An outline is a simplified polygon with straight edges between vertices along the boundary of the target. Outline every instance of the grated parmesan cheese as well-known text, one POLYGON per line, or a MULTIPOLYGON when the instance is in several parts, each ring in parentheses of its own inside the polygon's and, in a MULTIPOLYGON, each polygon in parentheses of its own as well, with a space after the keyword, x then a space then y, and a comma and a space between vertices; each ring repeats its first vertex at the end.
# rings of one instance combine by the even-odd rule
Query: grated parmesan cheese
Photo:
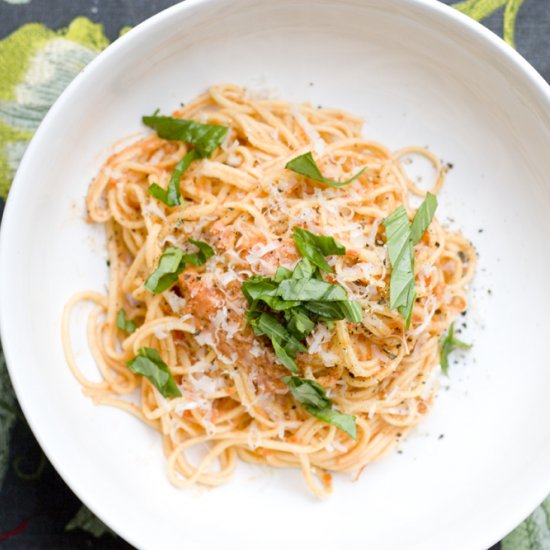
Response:
POLYGON ((164 220, 166 217, 165 213, 161 209, 156 202, 150 201, 142 206, 142 212, 144 216, 152 217, 150 216, 154 215, 164 220))
POLYGON ((417 327, 411 333, 416 336, 424 332, 431 322, 433 316, 437 307, 437 301, 433 295, 430 295, 426 300, 424 304, 424 311, 427 313, 423 322, 417 327))
POLYGON ((252 346, 249 351, 252 356, 257 358, 258 357, 265 353, 265 350, 263 350, 258 341, 255 339, 252 346))
POLYGON ((234 322, 230 322, 227 317, 228 315, 228 311, 226 306, 225 306, 217 312, 213 320, 213 324, 214 324, 216 335, 220 329, 225 332, 227 339, 229 340, 233 339, 234 335, 239 331, 240 325, 234 322))
POLYGON ((179 314, 185 305, 186 301, 182 298, 178 296, 174 291, 168 290, 163 295, 170 307, 174 313, 179 314))
POLYGON ((241 156, 235 154, 231 154, 227 157, 226 162, 227 164, 233 167, 237 167, 241 165, 243 160, 241 156))
POLYGON ((162 340, 167 338, 169 334, 169 333, 159 327, 155 327, 153 331, 154 334, 157 339, 162 340))
POLYGON ((321 137, 317 131, 309 122, 303 114, 299 111, 299 107, 292 103, 291 107, 292 113, 299 125, 304 131, 309 139, 314 151, 318 154, 322 154, 326 147, 326 143, 321 137))
POLYGON ((251 450, 255 450, 257 448, 261 446, 262 440, 259 431, 255 422, 253 422, 248 428, 247 441, 248 445, 251 450))
POLYGON ((195 401, 189 401, 185 402, 180 402, 174 407, 174 411, 178 416, 182 416, 184 411, 191 410, 195 409, 199 407, 199 403, 195 401))
POLYGON ((207 331, 203 331, 195 336, 195 340, 198 344, 202 346, 206 345, 215 351, 218 359, 224 364, 231 365, 235 362, 238 356, 234 352, 231 357, 229 357, 223 354, 218 350, 213 337, 212 333, 207 331))
POLYGON ((308 345, 308 350, 309 354, 314 354, 321 350, 323 345, 331 340, 333 335, 328 329, 325 324, 321 323, 314 330, 307 338, 306 341, 308 345))

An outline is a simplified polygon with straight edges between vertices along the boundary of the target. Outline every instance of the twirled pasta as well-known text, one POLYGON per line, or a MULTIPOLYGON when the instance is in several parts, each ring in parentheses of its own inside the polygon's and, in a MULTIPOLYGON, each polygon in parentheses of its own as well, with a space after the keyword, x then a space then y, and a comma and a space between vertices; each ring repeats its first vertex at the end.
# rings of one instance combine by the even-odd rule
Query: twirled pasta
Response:
POLYGON ((219 85, 175 112, 174 116, 230 127, 226 140, 210 159, 196 160, 182 177, 181 192, 186 204, 171 208, 153 198, 146 190, 154 181, 165 188, 175 165, 189 149, 186 145, 150 135, 112 155, 91 184, 86 203, 90 220, 106 226, 110 267, 108 296, 92 292, 81 292, 67 303, 63 320, 63 338, 68 364, 85 391, 95 402, 125 409, 161 433, 171 483, 182 487, 197 483, 214 486, 228 481, 238 460, 301 469, 310 491, 320 497, 331 490, 331 472, 360 472, 365 465, 389 452, 400 438, 428 413, 436 392, 433 373, 438 371, 438 340, 456 316, 467 308, 467 285, 474 275, 476 252, 460 233, 447 231, 435 218, 415 250, 416 301, 409 330, 405 330, 404 319, 388 305, 389 264, 382 220, 402 203, 411 214, 410 196, 426 194, 407 177, 400 160, 416 153, 432 162, 436 175, 432 193, 440 191, 446 171, 434 154, 417 146, 394 152, 361 136, 362 120, 343 111, 259 98, 235 85, 219 85), (317 234, 330 235, 347 248, 346 254, 328 259, 335 272, 333 279, 362 304, 364 317, 361 325, 339 320, 332 331, 321 323, 308 338, 309 353, 297 355, 302 376, 320 381, 339 410, 357 416, 357 440, 310 415, 293 400, 280 378, 287 373, 276 359, 268 340, 245 329, 246 303, 239 287, 252 274, 272 275, 279 264, 292 269, 299 257, 291 237, 293 226, 301 226, 317 234), (172 289, 153 296, 143 283, 154 269, 165 246, 184 246, 188 237, 207 241, 217 252, 204 267, 185 269, 172 289), (68 337, 71 309, 80 301, 92 301, 97 306, 88 323, 89 342, 103 381, 89 382, 77 368, 68 337), (142 345, 156 348, 170 368, 183 396, 166 400, 145 378, 133 374, 125 365, 142 345), (366 166, 359 179, 340 189, 306 179, 283 168, 289 159, 312 150, 324 175, 342 181, 366 166), (140 327, 129 336, 116 327, 116 314, 122 308, 140 327), (190 449, 207 442, 209 449, 197 466, 187 457, 190 449), (119 397, 140 390, 134 402, 119 397))

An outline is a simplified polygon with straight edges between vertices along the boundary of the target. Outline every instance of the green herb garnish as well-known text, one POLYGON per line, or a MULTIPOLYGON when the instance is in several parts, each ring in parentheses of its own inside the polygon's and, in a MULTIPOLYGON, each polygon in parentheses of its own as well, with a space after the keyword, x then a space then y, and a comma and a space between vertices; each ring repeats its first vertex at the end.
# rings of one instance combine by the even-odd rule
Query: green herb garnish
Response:
POLYGON ((390 290, 390 309, 397 309, 406 321, 406 328, 409 327, 412 314, 412 309, 416 296, 414 272, 414 264, 413 245, 410 236, 410 225, 405 207, 400 206, 389 216, 383 222, 386 229, 387 245, 391 265, 390 290))
POLYGON ((432 219, 437 206, 437 198, 429 192, 418 210, 411 225, 404 207, 400 206, 382 222, 386 229, 386 239, 390 262, 392 268, 390 280, 390 309, 397 309, 406 322, 406 330, 410 325, 413 307, 416 297, 414 270, 414 246, 421 238, 432 219))
POLYGON ((160 187, 156 182, 149 186, 148 191, 153 197, 169 206, 176 206, 182 204, 180 185, 181 178, 183 174, 188 168, 192 161, 201 157, 195 149, 187 153, 177 164, 172 173, 168 186, 166 190, 160 187))
POLYGON ((304 307, 311 312, 314 313, 324 320, 329 320, 333 321, 346 319, 351 322, 358 323, 362 321, 363 317, 363 312, 361 304, 358 302, 346 300, 348 301, 336 302, 327 302, 313 301, 304 303, 304 307))
POLYGON ((365 168, 361 169, 357 174, 347 180, 340 182, 326 178, 322 175, 310 151, 289 161, 285 166, 285 168, 316 181, 321 182, 333 187, 341 187, 349 184, 359 177, 364 172, 365 168))
POLYGON ((335 241, 333 237, 319 236, 298 227, 293 227, 293 239, 296 245, 301 254, 322 271, 329 273, 333 271, 324 256, 333 255, 344 255, 346 251, 345 247, 335 241))
POLYGON ((357 439, 356 426, 356 417, 352 415, 342 413, 334 409, 331 401, 326 395, 326 390, 319 384, 313 380, 303 379, 296 376, 287 376, 282 379, 289 387, 291 392, 295 399, 303 405, 307 412, 325 422, 331 424, 344 431, 354 439, 357 439))
POLYGON ((417 244, 421 239, 432 220, 438 204, 436 196, 428 192, 423 202, 422 202, 415 215, 411 227, 411 239, 413 244, 417 244))
POLYGON ((161 138, 174 141, 182 141, 193 145, 198 154, 202 158, 207 158, 211 156, 215 149, 222 144, 228 132, 229 128, 220 125, 204 124, 191 120, 162 116, 152 115, 154 116, 144 116, 142 119, 144 124, 154 129, 161 138))
POLYGON ((168 289, 175 283, 187 264, 198 266, 204 265, 209 258, 214 255, 214 250, 205 242, 189 239, 189 242, 199 248, 199 252, 185 254, 184 251, 176 247, 171 246, 166 248, 160 258, 158 267, 147 279, 144 286, 154 294, 158 294, 168 289))
POLYGON ((450 325, 450 327, 446 335, 441 338, 440 345, 440 361, 442 372, 447 375, 449 366, 448 356, 453 350, 457 348, 466 350, 471 348, 473 345, 463 342, 454 336, 454 323, 450 325))
MULTIPOLYGON (((270 338, 277 360, 292 372, 298 372, 296 357, 299 352, 308 353, 302 342, 313 330, 318 322, 324 322, 332 328, 332 321, 346 319, 352 322, 361 322, 363 317, 361 303, 350 301, 344 287, 326 282, 320 270, 333 271, 325 259, 326 255, 345 254, 345 248, 331 237, 319 236, 295 226, 293 236, 298 249, 304 255, 293 270, 280 266, 273 277, 252 276, 242 284, 242 291, 249 305, 247 320, 257 335, 264 335, 270 338)), ((355 417, 335 411, 323 388, 315 382, 292 376, 284 379, 294 395, 304 406, 309 413, 324 421, 334 425, 356 438, 355 417)))
POLYGON ((301 343, 274 317, 268 313, 262 311, 257 318, 252 318, 249 322, 253 328, 256 335, 265 335, 270 338, 276 355, 283 365, 293 372, 297 372, 298 370, 295 360, 297 352, 307 352, 307 348, 301 343))
POLYGON ((343 287, 320 280, 311 278, 303 278, 295 279, 291 278, 283 281, 278 285, 277 295, 284 300, 289 301, 293 300, 298 301, 331 301, 343 301, 347 300, 347 294, 343 287))
POLYGON ((144 286, 154 294, 158 294, 171 287, 176 281, 179 275, 183 270, 186 263, 182 261, 184 253, 181 249, 171 246, 166 248, 160 258, 158 267, 147 279, 144 286))
POLYGON ((299 340, 302 340, 308 336, 313 330, 315 326, 315 322, 310 317, 310 313, 302 307, 299 306, 290 308, 285 314, 285 319, 287 322, 287 330, 299 340))
POLYGON ((197 267, 205 264, 208 259, 212 257, 215 253, 212 247, 206 243, 202 241, 192 239, 188 239, 188 242, 197 247, 200 251, 193 253, 184 254, 183 259, 186 264, 190 264, 197 267))
POLYGON ((171 374, 169 367, 162 360, 157 350, 152 348, 143 347, 138 350, 138 355, 126 363, 130 370, 135 373, 145 376, 159 391, 165 397, 178 397, 182 395, 171 374))
POLYGON ((127 320, 126 313, 124 309, 120 309, 117 315, 116 320, 116 324, 118 328, 130 334, 136 330, 136 323, 132 320, 127 320))

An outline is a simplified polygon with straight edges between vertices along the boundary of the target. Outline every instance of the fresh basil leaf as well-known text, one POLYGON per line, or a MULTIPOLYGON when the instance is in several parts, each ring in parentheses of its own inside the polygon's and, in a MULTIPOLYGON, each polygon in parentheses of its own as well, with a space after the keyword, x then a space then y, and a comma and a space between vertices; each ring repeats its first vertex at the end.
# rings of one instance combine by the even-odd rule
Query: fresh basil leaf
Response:
POLYGON ((198 267, 204 265, 209 258, 215 255, 215 253, 212 247, 206 243, 198 240, 188 239, 188 242, 195 246, 199 249, 199 252, 193 253, 188 253, 183 255, 183 261, 188 264, 198 267))
POLYGON ((176 141, 182 141, 194 145, 199 156, 207 158, 211 156, 215 149, 220 146, 223 142, 229 129, 225 126, 200 123, 192 120, 182 119, 164 116, 144 116, 142 119, 144 124, 154 129, 161 138, 176 141))
POLYGON ((185 253, 179 248, 170 246, 166 248, 160 258, 158 267, 147 279, 144 286, 154 294, 158 294, 169 288, 175 283, 187 264, 195 266, 201 266, 205 264, 208 259, 214 255, 214 250, 206 242, 190 239, 188 241, 200 250, 194 253, 185 253))
POLYGON ((407 247, 410 240, 410 225, 406 209, 401 205, 390 215, 384 219, 382 223, 386 229, 386 238, 389 257, 392 265, 398 262, 399 257, 403 255, 403 251, 407 247))
POLYGON ((308 405, 304 405, 305 408, 310 414, 327 423, 335 426, 346 433, 354 439, 357 439, 356 422, 356 417, 352 415, 346 414, 329 407, 321 409, 308 405))
POLYGON ((356 427, 356 417, 352 415, 342 413, 332 408, 332 402, 326 395, 326 390, 314 380, 302 379, 296 376, 287 376, 282 379, 288 386, 295 399, 303 405, 307 412, 325 422, 335 426, 343 431, 355 439, 357 438, 356 427))
POLYGON ((160 258, 158 267, 147 279, 144 286, 154 294, 158 294, 169 288, 175 283, 185 266, 185 262, 183 261, 184 253, 181 249, 174 247, 167 247, 160 258))
POLYGON ((271 315, 265 312, 260 315, 257 321, 257 330, 264 334, 273 340, 274 339, 283 345, 289 352, 307 352, 307 348, 289 333, 284 326, 271 315))
POLYGON ((148 193, 156 199, 168 205, 169 206, 173 206, 170 201, 168 197, 168 191, 163 188, 156 183, 152 183, 147 189, 148 193))
MULTIPOLYGON (((415 286, 411 285, 408 290, 408 294, 404 305, 400 306, 397 308, 400 314, 405 320, 405 328, 408 329, 409 328, 412 317, 413 308, 416 300, 417 294, 415 286)), ((390 295, 391 293, 391 284, 390 286, 390 295)))
POLYGON ((288 386, 292 394, 297 401, 304 405, 310 405, 314 407, 321 408, 330 407, 331 403, 330 399, 326 397, 326 391, 320 384, 315 381, 307 379, 302 379, 296 376, 288 376, 283 378, 283 380, 288 386))
POLYGON ((277 312, 282 312, 293 308, 300 305, 300 301, 290 301, 282 299, 276 295, 272 297, 267 295, 262 295, 258 300, 265 303, 268 307, 277 312))
POLYGON ((316 235, 308 231, 298 227, 294 227, 292 232, 299 234, 305 241, 319 249, 323 255, 327 256, 332 255, 345 255, 346 249, 343 245, 337 242, 334 238, 330 236, 316 235))
POLYGON ((345 247, 337 242, 331 237, 316 235, 308 231, 298 227, 293 227, 293 239, 300 253, 312 263, 324 272, 331 273, 332 269, 325 259, 326 255, 344 255, 346 251, 345 247))
POLYGON ((273 280, 274 280, 275 283, 279 283, 284 280, 289 278, 293 275, 293 271, 285 267, 281 266, 280 265, 277 269, 273 280))
POLYGON ((169 367, 162 360, 157 350, 152 348, 143 347, 138 350, 138 355, 126 363, 126 364, 132 372, 145 376, 158 390, 164 397, 178 397, 182 395, 171 374, 169 367))
POLYGON ((174 206, 182 204, 180 185, 181 178, 183 174, 187 169, 193 160, 201 157, 196 150, 192 150, 185 155, 177 164, 172 173, 167 190, 165 190, 154 182, 148 189, 149 194, 169 206, 174 206))
POLYGON ((291 271, 290 277, 285 278, 300 279, 308 279, 313 276, 317 269, 308 259, 309 258, 303 257, 297 264, 292 272, 291 271))
POLYGON ((257 335, 264 335, 270 338, 277 357, 288 369, 294 372, 298 370, 295 361, 296 354, 299 352, 307 352, 307 349, 278 321, 270 314, 263 312, 256 318, 248 320, 257 335))
POLYGON ((116 320, 116 324, 118 328, 130 334, 136 330, 136 323, 132 320, 127 320, 126 313, 124 309, 120 309, 117 315, 116 320))
POLYGON ((265 295, 275 296, 278 287, 277 284, 268 277, 258 276, 256 275, 251 277, 242 283, 241 289, 248 303, 251 304, 255 301, 257 301, 260 296, 265 295))
POLYGON ((415 289, 413 244, 410 235, 410 225, 405 207, 400 206, 382 222, 386 229, 386 237, 388 252, 392 269, 390 279, 390 309, 397 309, 405 319, 407 328, 409 327, 416 293, 415 289))
POLYGON ((454 336, 454 323, 451 324, 447 333, 441 340, 440 345, 440 361, 442 372, 447 375, 448 373, 449 363, 448 356, 454 349, 458 348, 467 350, 473 346, 460 340, 454 336))
POLYGON ((411 239, 414 245, 418 243, 432 220, 438 204, 436 196, 428 192, 425 199, 418 209, 414 217, 411 228, 411 239))
POLYGON ((299 305, 299 302, 293 301, 286 301, 277 296, 278 286, 275 281, 267 277, 254 276, 243 282, 241 288, 250 306, 254 303, 256 308, 258 301, 263 302, 275 311, 283 311, 299 305))
POLYGON ((342 312, 344 313, 344 318, 353 323, 359 323, 363 321, 363 309, 361 303, 356 301, 347 300, 341 303, 342 312))
POLYGON ((303 303, 303 307, 319 316, 324 321, 333 321, 346 319, 353 323, 361 322, 363 318, 363 313, 361 304, 357 302, 346 300, 347 301, 334 302, 312 301, 303 303))
POLYGON ((278 285, 268 277, 258 276, 252 276, 241 284, 242 290, 249 303, 258 300, 261 295, 276 296, 278 285))
POLYGON ((306 257, 321 270, 330 274, 333 271, 321 252, 314 246, 308 243, 296 229, 293 235, 293 239, 298 249, 302 256, 306 257))
POLYGON ((415 288, 414 265, 414 251, 413 247, 421 238, 433 218, 437 204, 437 198, 429 192, 420 206, 411 225, 406 211, 403 206, 398 207, 394 212, 383 221, 386 231, 386 237, 388 252, 392 269, 390 279, 390 309, 397 309, 405 321, 405 328, 409 329, 413 309, 417 294, 415 288))
POLYGON ((276 356, 279 360, 286 368, 292 372, 297 372, 298 368, 295 359, 295 354, 291 353, 275 339, 272 338, 271 340, 273 348, 275 352, 276 356))
POLYGON ((285 312, 285 318, 287 322, 287 328, 289 332, 299 340, 306 338, 313 330, 315 326, 314 321, 310 319, 307 311, 300 307, 294 307, 285 312))
POLYGON ((314 279, 305 279, 307 278, 296 279, 292 278, 282 281, 279 285, 277 293, 283 300, 318 301, 343 301, 347 299, 347 293, 341 286, 314 279))
POLYGON ((289 161, 285 166, 285 168, 316 181, 321 182, 333 187, 341 187, 349 184, 359 177, 364 172, 365 168, 362 169, 352 177, 347 180, 340 182, 326 178, 322 175, 310 151, 289 161))

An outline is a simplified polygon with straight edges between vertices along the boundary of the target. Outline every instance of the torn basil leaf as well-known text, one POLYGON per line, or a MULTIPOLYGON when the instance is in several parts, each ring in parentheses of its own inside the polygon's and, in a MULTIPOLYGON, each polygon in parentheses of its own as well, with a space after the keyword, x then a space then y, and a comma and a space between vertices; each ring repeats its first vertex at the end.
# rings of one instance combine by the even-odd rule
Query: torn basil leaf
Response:
POLYGON ((331 273, 332 269, 326 260, 324 256, 333 255, 344 255, 346 251, 345 247, 335 241, 333 237, 322 236, 316 235, 308 231, 298 227, 293 227, 293 239, 302 256, 310 261, 314 265, 324 272, 331 273))
POLYGON ((339 412, 335 409, 327 407, 322 409, 308 405, 304 405, 305 409, 312 415, 325 422, 335 426, 346 433, 354 439, 357 439, 356 426, 356 418, 355 416, 339 412))
POLYGON ((264 335, 270 338, 277 357, 283 365, 293 372, 297 372, 298 369, 295 360, 297 352, 307 352, 307 348, 302 344, 274 317, 267 313, 263 312, 256 318, 249 320, 250 324, 257 335, 264 335))
POLYGON ((184 254, 183 250, 171 246, 166 248, 160 258, 158 267, 147 279, 144 286, 154 294, 159 294, 172 286, 177 280, 185 266, 185 262, 182 261, 184 254))
POLYGON ((199 252, 189 253, 185 253, 179 248, 171 246, 166 248, 160 258, 158 267, 147 279, 144 286, 154 294, 158 294, 168 289, 175 283, 187 264, 195 266, 201 266, 205 264, 208 259, 214 255, 214 250, 206 242, 190 239, 188 241, 199 249, 199 252))
POLYGON ((315 381, 306 379, 302 379, 296 376, 288 376, 283 378, 283 380, 288 386, 294 398, 302 404, 309 405, 319 408, 323 408, 331 406, 331 401, 326 396, 326 391, 320 384, 315 381))
POLYGON ((343 287, 315 279, 307 278, 296 279, 292 278, 283 281, 278 285, 277 295, 284 300, 315 301, 343 301, 347 300, 347 294, 343 287))
POLYGON ((188 242, 197 247, 200 251, 193 253, 188 253, 183 255, 183 260, 186 264, 190 264, 197 267, 205 264, 208 259, 212 257, 215 253, 212 247, 206 243, 202 241, 192 239, 188 239, 188 242))
POLYGON ((411 239, 414 245, 418 243, 431 222, 435 213, 438 204, 436 196, 429 192, 428 192, 425 199, 418 209, 414 217, 411 227, 411 239))
POLYGON ((116 324, 119 329, 130 334, 136 330, 136 323, 132 320, 127 320, 126 313, 124 309, 120 309, 117 315, 116 320, 116 324))
POLYGON ((411 226, 405 207, 400 206, 390 215, 384 219, 383 224, 386 230, 386 242, 391 265, 390 288, 390 309, 397 309, 405 321, 405 329, 409 328, 416 296, 414 269, 414 251, 413 247, 421 238, 433 218, 437 204, 437 198, 429 192, 426 198, 418 209, 411 226))
POLYGON ((315 322, 310 317, 307 311, 301 307, 293 307, 285 312, 285 319, 287 322, 287 330, 299 340, 306 338, 313 330, 315 326, 315 322))
POLYGON ((440 339, 440 359, 441 369, 444 374, 448 374, 449 363, 448 356, 453 350, 458 348, 466 350, 471 348, 473 346, 460 340, 454 336, 454 323, 450 325, 450 326, 446 335, 440 339))
POLYGON ((361 304, 358 302, 346 300, 341 302, 333 302, 313 301, 305 302, 303 305, 304 308, 317 315, 325 321, 333 321, 346 319, 351 322, 356 323, 363 321, 363 312, 361 304))
POLYGON ((210 157, 216 148, 222 144, 227 134, 229 128, 221 125, 205 124, 196 121, 165 116, 144 116, 142 119, 144 124, 155 130, 158 136, 164 139, 175 141, 182 141, 193 145, 198 154, 201 158, 210 157))
POLYGON ((166 190, 160 187, 156 182, 149 186, 148 191, 153 197, 171 207, 181 205, 182 201, 180 187, 180 182, 184 172, 186 171, 193 160, 200 158, 200 156, 196 149, 187 153, 177 164, 172 173, 168 186, 166 190))
POLYGON ((303 379, 296 376, 287 376, 282 379, 288 386, 294 398, 303 405, 307 412, 313 416, 340 429, 355 439, 357 438, 356 427, 356 417, 352 415, 346 414, 333 409, 332 401, 327 397, 325 389, 315 381, 307 379, 303 379))
POLYGON ((153 348, 143 347, 138 350, 138 355, 126 363, 130 370, 135 373, 145 376, 157 389, 165 398, 174 397, 178 397, 182 395, 171 374, 169 367, 162 360, 157 350, 153 348))
POLYGON ((340 182, 327 178, 323 176, 314 159, 311 152, 308 152, 289 161, 285 166, 285 168, 303 176, 307 177, 315 181, 324 183, 333 187, 341 187, 350 184, 364 172, 365 168, 362 169, 352 177, 344 181, 340 182))

